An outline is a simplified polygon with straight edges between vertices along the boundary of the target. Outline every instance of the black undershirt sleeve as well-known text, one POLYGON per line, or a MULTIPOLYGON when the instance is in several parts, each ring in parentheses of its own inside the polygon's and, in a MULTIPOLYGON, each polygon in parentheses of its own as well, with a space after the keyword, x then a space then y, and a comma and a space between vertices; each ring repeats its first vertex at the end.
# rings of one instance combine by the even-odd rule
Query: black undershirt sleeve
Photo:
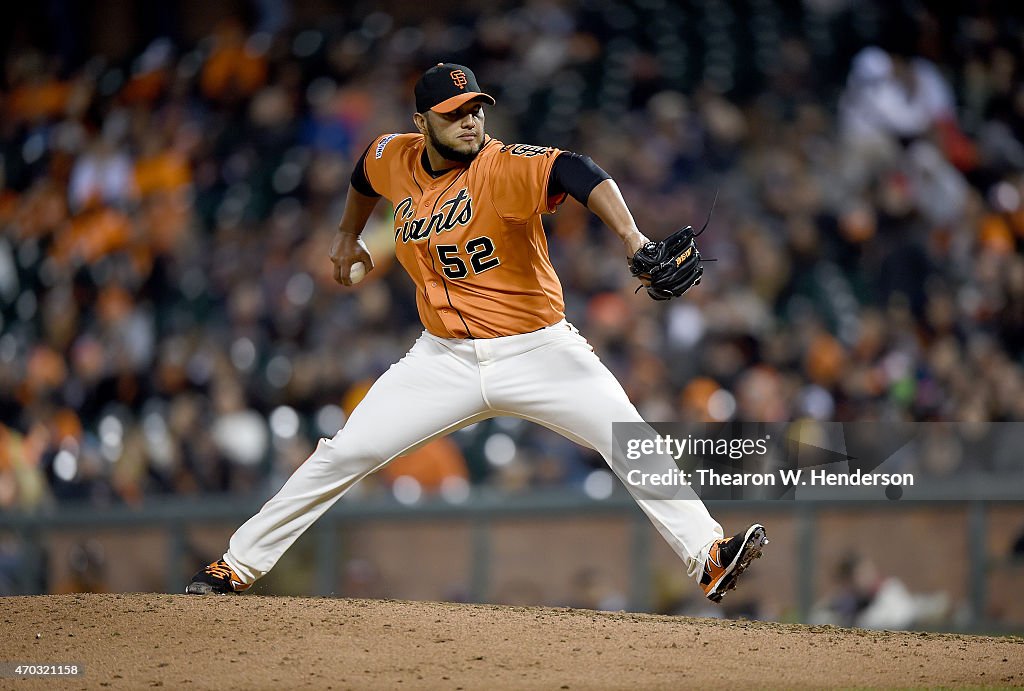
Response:
POLYGON ((365 159, 373 142, 371 142, 361 156, 355 166, 350 179, 351 186, 358 192, 366 196, 377 197, 382 196, 374 190, 365 173, 365 159))
POLYGON ((570 152, 563 152, 556 158, 549 176, 548 191, 548 196, 556 196, 567 193, 586 207, 592 189, 605 180, 612 179, 610 175, 599 166, 588 156, 570 152))

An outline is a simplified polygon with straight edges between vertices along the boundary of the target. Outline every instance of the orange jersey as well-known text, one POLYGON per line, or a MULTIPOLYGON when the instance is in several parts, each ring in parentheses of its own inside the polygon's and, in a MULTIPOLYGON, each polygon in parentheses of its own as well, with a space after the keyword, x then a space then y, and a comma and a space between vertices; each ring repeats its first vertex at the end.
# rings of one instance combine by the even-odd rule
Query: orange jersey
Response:
POLYGON ((374 140, 365 156, 364 173, 374 190, 393 203, 396 256, 417 285, 417 306, 422 323, 430 333, 443 338, 489 338, 533 332, 564 319, 564 303, 561 286, 550 261, 540 214, 551 213, 564 197, 548 197, 548 179, 559 149, 511 144, 487 138, 478 156, 467 166, 461 166, 434 177, 423 168, 424 138, 421 134, 389 134, 374 140))

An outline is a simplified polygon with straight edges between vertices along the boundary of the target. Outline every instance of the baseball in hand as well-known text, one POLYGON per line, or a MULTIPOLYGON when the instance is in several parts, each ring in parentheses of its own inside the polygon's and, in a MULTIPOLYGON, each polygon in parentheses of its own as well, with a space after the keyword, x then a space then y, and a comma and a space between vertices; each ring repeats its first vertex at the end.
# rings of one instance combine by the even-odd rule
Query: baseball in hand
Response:
POLYGON ((366 274, 365 266, 363 262, 356 262, 351 265, 349 272, 349 277, 352 284, 356 284, 363 280, 366 274))

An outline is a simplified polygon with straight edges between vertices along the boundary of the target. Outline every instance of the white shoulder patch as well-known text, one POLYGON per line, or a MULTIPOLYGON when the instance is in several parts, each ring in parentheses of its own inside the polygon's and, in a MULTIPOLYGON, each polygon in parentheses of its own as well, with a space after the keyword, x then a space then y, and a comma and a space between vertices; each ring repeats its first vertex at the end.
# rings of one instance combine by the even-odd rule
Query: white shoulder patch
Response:
POLYGON ((389 141, 399 135, 396 134, 389 134, 381 139, 377 146, 375 150, 375 159, 381 159, 385 148, 389 141))

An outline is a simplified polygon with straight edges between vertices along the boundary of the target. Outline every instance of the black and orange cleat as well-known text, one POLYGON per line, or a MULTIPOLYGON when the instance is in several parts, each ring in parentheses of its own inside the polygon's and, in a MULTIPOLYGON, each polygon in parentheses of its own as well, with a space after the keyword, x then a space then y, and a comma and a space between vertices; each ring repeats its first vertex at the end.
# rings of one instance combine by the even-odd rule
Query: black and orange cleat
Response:
POLYGON ((185 590, 186 594, 202 595, 235 593, 243 591, 249 588, 251 584, 244 584, 230 566, 224 560, 218 560, 208 565, 194 575, 191 581, 185 590))
POLYGON ((719 603, 727 591, 734 589, 738 578, 754 559, 762 557, 762 548, 769 543, 764 527, 759 524, 753 524, 744 531, 732 537, 718 540, 713 543, 706 558, 700 585, 706 597, 713 602, 719 603))

